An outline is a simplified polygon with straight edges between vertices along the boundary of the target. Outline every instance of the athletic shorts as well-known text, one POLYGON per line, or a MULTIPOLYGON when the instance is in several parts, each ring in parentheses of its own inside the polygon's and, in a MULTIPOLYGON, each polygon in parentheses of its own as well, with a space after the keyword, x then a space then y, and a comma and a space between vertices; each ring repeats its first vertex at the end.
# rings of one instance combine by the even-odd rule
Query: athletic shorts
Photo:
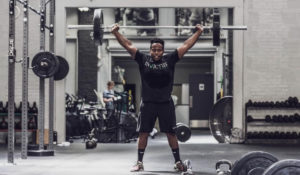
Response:
POLYGON ((171 99, 170 101, 161 103, 149 102, 141 102, 140 109, 140 111, 138 119, 138 130, 139 132, 143 132, 150 133, 154 127, 155 125, 156 120, 158 117, 160 130, 161 132, 170 133, 174 133, 174 129, 176 126, 176 120, 174 103, 171 99))

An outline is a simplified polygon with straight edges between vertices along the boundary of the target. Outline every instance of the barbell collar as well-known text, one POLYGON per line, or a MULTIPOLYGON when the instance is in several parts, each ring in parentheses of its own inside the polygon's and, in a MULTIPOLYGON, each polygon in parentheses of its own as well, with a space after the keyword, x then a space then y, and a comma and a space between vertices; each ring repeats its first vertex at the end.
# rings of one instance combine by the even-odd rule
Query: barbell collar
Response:
MULTIPOLYGON (((193 29, 196 27, 194 26, 119 26, 121 30, 122 29, 193 29)), ((68 29, 89 30, 93 30, 93 25, 68 25, 68 29)), ((220 29, 223 30, 247 30, 247 26, 220 26, 220 29)), ((204 29, 212 30, 214 28, 211 26, 203 26, 203 30, 204 29)), ((104 29, 108 29, 108 30, 112 28, 112 26, 105 26, 101 28, 104 29)))

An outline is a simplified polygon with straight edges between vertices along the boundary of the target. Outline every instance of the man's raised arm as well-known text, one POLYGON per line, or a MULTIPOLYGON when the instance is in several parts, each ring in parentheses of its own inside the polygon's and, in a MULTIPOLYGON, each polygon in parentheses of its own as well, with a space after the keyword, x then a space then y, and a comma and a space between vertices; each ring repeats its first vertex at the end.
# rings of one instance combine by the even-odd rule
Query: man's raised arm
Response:
POLYGON ((137 50, 137 48, 133 45, 131 41, 130 41, 121 34, 119 32, 119 26, 120 25, 116 24, 112 27, 111 31, 114 36, 115 36, 118 41, 128 52, 132 57, 134 60, 137 50))
POLYGON ((198 30, 182 44, 184 45, 181 45, 181 46, 177 48, 178 54, 179 59, 181 59, 184 55, 197 41, 199 37, 203 31, 203 27, 199 24, 197 24, 195 28, 198 30))

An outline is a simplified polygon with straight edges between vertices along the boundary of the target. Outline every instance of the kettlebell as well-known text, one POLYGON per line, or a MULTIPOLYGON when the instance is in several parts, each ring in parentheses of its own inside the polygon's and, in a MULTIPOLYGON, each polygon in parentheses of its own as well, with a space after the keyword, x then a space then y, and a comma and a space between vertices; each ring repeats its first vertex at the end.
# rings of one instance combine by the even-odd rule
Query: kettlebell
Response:
POLYGON ((92 149, 96 148, 97 144, 97 139, 95 138, 90 138, 92 139, 88 139, 86 142, 86 149, 92 149))
POLYGON ((231 161, 224 159, 220 160, 216 163, 216 169, 217 175, 230 175, 231 173, 232 164, 231 161), (222 170, 221 168, 221 165, 225 165, 226 166, 227 164, 227 167, 228 165, 227 170, 226 167, 223 166, 222 170))

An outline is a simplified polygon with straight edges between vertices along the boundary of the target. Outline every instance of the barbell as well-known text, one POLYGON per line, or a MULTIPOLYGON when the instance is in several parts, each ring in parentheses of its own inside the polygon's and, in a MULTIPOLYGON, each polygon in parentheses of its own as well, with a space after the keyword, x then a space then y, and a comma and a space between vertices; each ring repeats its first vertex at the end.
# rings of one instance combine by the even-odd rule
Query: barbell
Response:
POLYGON ((232 165, 231 161, 223 159, 224 160, 220 160, 216 163, 216 167, 217 175, 282 175, 299 174, 300 172, 300 160, 290 159, 280 160, 276 157, 270 153, 261 151, 254 151, 247 153, 240 158, 240 159, 236 161, 232 165))
MULTIPOLYGON (((102 9, 95 9, 93 19, 93 25, 68 25, 68 29, 89 30, 93 30, 93 35, 94 41, 96 45, 102 45, 103 37, 105 30, 109 32, 113 25, 109 26, 103 26, 103 13, 102 9)), ((247 26, 221 26, 220 23, 220 17, 219 13, 214 13, 213 20, 213 25, 211 26, 203 26, 204 31, 205 30, 212 30, 213 32, 213 45, 215 46, 219 46, 220 44, 220 30, 247 30, 247 26)), ((195 29, 195 26, 120 26, 121 29, 195 29)))

